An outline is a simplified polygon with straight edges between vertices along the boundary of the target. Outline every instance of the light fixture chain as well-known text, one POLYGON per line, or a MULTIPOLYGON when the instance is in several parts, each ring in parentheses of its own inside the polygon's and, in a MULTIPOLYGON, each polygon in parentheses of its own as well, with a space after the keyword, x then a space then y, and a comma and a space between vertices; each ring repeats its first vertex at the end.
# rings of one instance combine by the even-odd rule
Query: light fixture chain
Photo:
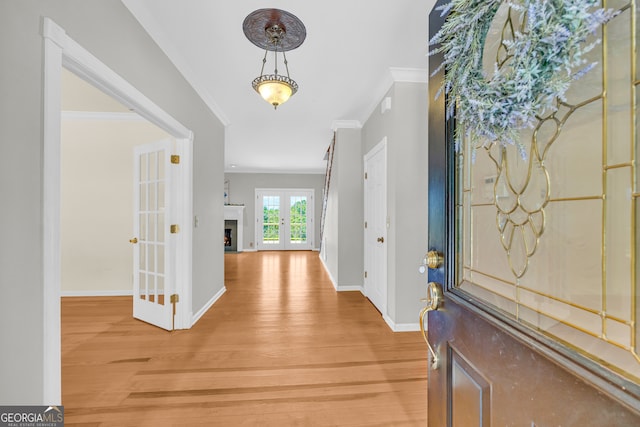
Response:
MULTIPOLYGON (((277 57, 278 45, 278 40, 276 40, 274 44, 275 45, 274 54, 275 68, 274 73, 277 77, 278 73, 277 67, 278 63, 277 57)), ((283 53, 284 55, 284 50, 283 53)))
POLYGON ((285 50, 284 52, 283 50, 284 64, 286 69, 287 75, 287 77, 291 77, 289 75, 288 62, 286 58, 285 50))
POLYGON ((265 49, 265 54, 262 61, 262 65, 260 75, 263 75, 264 73, 264 67, 266 63, 267 59, 266 59, 267 57, 268 49, 265 49))

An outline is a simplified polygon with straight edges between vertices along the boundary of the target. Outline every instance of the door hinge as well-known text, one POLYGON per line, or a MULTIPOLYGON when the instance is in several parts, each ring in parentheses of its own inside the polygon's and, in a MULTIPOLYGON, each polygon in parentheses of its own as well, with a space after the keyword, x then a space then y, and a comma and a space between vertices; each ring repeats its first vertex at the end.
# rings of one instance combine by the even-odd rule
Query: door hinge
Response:
POLYGON ((366 179, 368 179, 368 175, 367 172, 365 172, 364 177, 366 179))
POLYGON ((172 330, 175 330, 175 323, 176 309, 176 305, 179 301, 179 295, 177 294, 174 294, 170 295, 170 302, 172 305, 172 330))
POLYGON ((171 155, 171 163, 174 164, 179 164, 180 162, 180 156, 178 155, 171 155))
POLYGON ((367 271, 365 271, 364 274, 364 278, 366 279, 368 275, 367 271))
POLYGON ((180 232, 180 228, 178 224, 172 224, 170 227, 170 233, 175 234, 176 234, 180 232))
POLYGON ((367 228, 368 226, 368 224, 365 220, 364 227, 367 228))

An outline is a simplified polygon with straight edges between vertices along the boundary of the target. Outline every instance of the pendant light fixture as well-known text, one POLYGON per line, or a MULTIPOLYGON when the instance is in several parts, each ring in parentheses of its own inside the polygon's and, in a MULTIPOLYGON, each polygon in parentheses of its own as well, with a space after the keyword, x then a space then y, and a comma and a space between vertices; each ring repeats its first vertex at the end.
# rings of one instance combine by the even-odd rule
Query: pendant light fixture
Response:
POLYGON ((298 91, 298 85, 289 75, 288 63, 285 52, 299 47, 303 42, 306 36, 306 30, 303 24, 297 17, 290 13, 279 9, 259 9, 248 15, 243 22, 243 30, 247 38, 255 45, 265 50, 260 76, 253 80, 252 86, 265 100, 276 108, 285 102, 298 91), (274 74, 264 74, 264 69, 267 62, 268 51, 273 51, 274 65, 274 74), (282 56, 286 75, 278 74, 278 51, 282 56))

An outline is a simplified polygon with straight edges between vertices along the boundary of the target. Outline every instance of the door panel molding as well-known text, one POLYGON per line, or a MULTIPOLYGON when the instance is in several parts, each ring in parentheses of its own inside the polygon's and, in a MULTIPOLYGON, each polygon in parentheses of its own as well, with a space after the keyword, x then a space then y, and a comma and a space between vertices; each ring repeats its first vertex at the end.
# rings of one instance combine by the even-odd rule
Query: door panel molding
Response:
POLYGON ((640 385, 631 383, 604 367, 568 348, 561 343, 547 336, 530 329, 489 305, 479 300, 471 298, 463 291, 456 289, 450 289, 447 296, 454 302, 464 306, 468 310, 494 327, 499 328, 510 335, 522 345, 536 352, 590 384, 594 387, 601 390, 617 401, 631 409, 638 410, 638 395, 640 395, 640 385))
POLYGON ((489 426, 491 422, 491 386, 488 380, 466 360, 462 351, 451 342, 447 342, 447 350, 449 363, 447 367, 448 384, 447 397, 448 412, 453 425, 475 425, 483 427, 489 426))
POLYGON ((364 216, 365 220, 364 237, 364 268, 366 273, 364 279, 364 293, 378 309, 387 323, 394 329, 393 324, 388 315, 388 281, 387 277, 388 259, 387 204, 387 139, 386 135, 383 139, 364 155, 363 160, 365 174, 363 183, 364 193, 364 216))
MULTIPOLYGON (((457 295, 449 293, 443 310, 429 312, 429 341, 441 343, 435 347, 441 358, 439 370, 429 372, 429 386, 436 384, 445 385, 450 377, 454 357, 462 358, 477 374, 475 378, 482 377, 491 388, 491 405, 482 409, 491 411, 491 425, 537 425, 624 426, 636 425, 640 420, 640 414, 634 413, 633 408, 598 391, 592 384, 583 380, 539 351, 528 337, 526 342, 513 335, 511 330, 481 309, 465 303, 468 299, 460 299, 457 295), (456 319, 455 325, 449 322, 449 317, 456 319)), ((450 425, 451 416, 449 403, 444 400, 437 405, 429 398, 429 425, 437 426, 450 425)))

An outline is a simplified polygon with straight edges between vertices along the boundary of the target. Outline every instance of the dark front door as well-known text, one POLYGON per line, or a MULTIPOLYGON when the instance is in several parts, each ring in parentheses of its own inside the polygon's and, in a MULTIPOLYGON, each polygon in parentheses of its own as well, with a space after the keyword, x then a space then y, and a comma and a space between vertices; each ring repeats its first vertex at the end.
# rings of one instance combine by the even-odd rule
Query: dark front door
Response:
MULTIPOLYGON (((585 78, 575 83, 557 112, 540 118, 536 128, 520 138, 528 154, 525 159, 512 147, 471 148, 466 140, 456 152, 453 142, 455 119, 445 120, 444 96, 434 99, 443 77, 441 72, 429 80, 429 248, 442 254, 443 265, 429 270, 430 286, 441 286, 444 295, 436 310, 428 312, 428 339, 436 357, 430 357, 428 389, 428 426, 640 426, 640 289, 636 267, 640 251, 636 229, 640 214, 637 166, 636 95, 635 6, 626 2, 614 2, 621 14, 603 28, 602 43, 591 54, 599 65, 585 78)), ((430 33, 433 37, 445 20, 438 10, 430 14, 430 33)), ((505 31, 490 31, 485 49, 488 53, 491 37, 505 37, 505 31)), ((437 55, 430 57, 431 71, 443 59, 437 55)), ((513 27, 518 28, 520 17, 512 16, 513 27)), ((508 9, 495 16, 511 16, 508 9)), ((492 28, 506 28, 499 21, 492 28)))

